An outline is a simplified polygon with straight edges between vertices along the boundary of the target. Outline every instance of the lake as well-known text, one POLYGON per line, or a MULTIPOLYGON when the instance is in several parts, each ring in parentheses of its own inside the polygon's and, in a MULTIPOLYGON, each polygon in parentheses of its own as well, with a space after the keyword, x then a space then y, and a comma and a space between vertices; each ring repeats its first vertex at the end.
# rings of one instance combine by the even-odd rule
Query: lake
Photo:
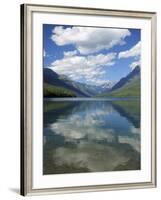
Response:
POLYGON ((58 99, 54 99, 44 99, 43 132, 43 174, 52 174, 75 173, 110 171, 133 170, 140 170, 140 135, 141 137, 140 128, 140 99, 115 99, 81 98, 64 98, 58 99))

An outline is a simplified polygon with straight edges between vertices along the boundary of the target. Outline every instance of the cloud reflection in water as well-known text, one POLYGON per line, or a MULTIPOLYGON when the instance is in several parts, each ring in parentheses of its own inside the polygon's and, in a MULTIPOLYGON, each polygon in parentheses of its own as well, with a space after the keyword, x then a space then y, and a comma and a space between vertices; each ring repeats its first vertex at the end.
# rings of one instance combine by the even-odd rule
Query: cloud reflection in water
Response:
MULTIPOLYGON (((85 102, 73 103, 73 108, 66 108, 68 114, 64 114, 64 110, 60 110, 57 114, 52 123, 48 124, 46 129, 49 135, 45 135, 46 140, 44 148, 45 163, 50 161, 50 164, 44 163, 44 173, 50 174, 51 173, 74 173, 78 171, 74 169, 80 168, 80 172, 90 171, 101 171, 124 170, 135 170, 140 168, 140 129, 135 127, 131 121, 126 117, 121 115, 112 104, 111 102, 103 101, 85 102), (58 140, 57 145, 51 144, 53 139, 54 143, 58 140)), ((46 117, 49 116, 47 112, 46 117)))

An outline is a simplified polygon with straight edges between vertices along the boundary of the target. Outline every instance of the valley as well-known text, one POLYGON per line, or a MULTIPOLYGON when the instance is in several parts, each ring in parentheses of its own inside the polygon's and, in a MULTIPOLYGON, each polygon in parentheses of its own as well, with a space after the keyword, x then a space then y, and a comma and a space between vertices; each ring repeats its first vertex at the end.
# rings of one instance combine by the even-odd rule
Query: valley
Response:
POLYGON ((90 85, 78 82, 73 81, 68 78, 65 76, 59 75, 55 72, 52 70, 48 68, 44 68, 43 71, 43 82, 44 80, 43 89, 44 97, 50 98, 59 97, 108 97, 117 98, 136 97, 140 97, 140 66, 136 66, 131 72, 114 84, 114 83, 107 82, 106 84, 100 85, 90 85))

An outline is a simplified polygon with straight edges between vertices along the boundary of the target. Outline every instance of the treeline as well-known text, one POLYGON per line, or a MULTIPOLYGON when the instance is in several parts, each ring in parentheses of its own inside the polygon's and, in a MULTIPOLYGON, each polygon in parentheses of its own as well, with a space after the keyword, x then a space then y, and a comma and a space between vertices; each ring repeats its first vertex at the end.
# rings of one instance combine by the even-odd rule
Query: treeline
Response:
POLYGON ((76 94, 73 92, 65 88, 51 85, 46 83, 44 83, 43 86, 43 93, 44 97, 76 97, 76 94))

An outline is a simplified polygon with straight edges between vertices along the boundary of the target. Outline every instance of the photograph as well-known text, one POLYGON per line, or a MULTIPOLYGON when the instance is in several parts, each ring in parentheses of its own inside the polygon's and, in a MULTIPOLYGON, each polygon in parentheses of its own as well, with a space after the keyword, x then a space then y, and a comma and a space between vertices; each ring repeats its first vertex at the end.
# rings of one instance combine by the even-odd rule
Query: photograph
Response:
POLYGON ((152 12, 117 10, 63 6, 22 4, 21 9, 21 195, 31 195, 102 191, 156 187, 156 13, 152 12))
POLYGON ((141 170, 141 131, 140 127, 141 93, 141 30, 139 29, 83 26, 55 24, 43 24, 43 124, 43 175, 73 173, 98 172, 116 171, 141 170))

